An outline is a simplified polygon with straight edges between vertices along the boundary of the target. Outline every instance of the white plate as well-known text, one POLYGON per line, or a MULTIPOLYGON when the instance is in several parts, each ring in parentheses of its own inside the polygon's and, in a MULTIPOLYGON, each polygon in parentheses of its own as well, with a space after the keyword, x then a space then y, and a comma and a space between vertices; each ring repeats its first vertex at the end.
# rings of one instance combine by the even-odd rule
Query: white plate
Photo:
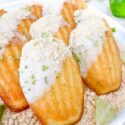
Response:
MULTIPOLYGON (((107 20, 107 21, 110 26, 111 27, 116 29, 116 32, 114 33, 113 34, 116 39, 118 46, 120 50, 121 58, 122 56, 122 61, 124 61, 125 63, 125 29, 118 23, 111 18, 104 14, 96 10, 95 10, 100 16, 107 20)), ((21 7, 25 4, 31 2, 31 0, 25 0, 14 2, 13 2, 6 4, 2 4, 1 3, 0 8, 6 9, 4 10, 12 11, 17 9, 21 7)), ((111 125, 124 125, 125 121, 125 109, 123 112, 119 114, 117 118, 113 121, 111 125)), ((40 0, 35 0, 35 2, 40 2, 40 0)))

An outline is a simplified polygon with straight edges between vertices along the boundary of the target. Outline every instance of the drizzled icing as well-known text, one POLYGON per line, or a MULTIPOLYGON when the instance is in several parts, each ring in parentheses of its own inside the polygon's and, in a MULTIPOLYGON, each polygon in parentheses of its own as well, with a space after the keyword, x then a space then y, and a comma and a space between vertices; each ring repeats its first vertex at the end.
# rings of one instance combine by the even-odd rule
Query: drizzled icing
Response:
POLYGON ((66 25, 66 23, 63 19, 62 16, 51 15, 47 15, 41 18, 31 25, 30 32, 30 33, 33 39, 34 38, 40 38, 44 33, 44 35, 48 33, 54 35, 57 31, 59 28, 60 27, 66 25))
POLYGON ((31 40, 30 42, 25 44, 22 51, 22 55, 21 59, 19 73, 20 71, 20 82, 24 93, 29 103, 33 103, 34 102, 38 99, 46 92, 50 89, 55 82, 56 77, 59 72, 60 72, 63 62, 65 59, 66 58, 72 56, 72 55, 68 47, 60 40, 55 38, 50 35, 49 36, 45 36, 38 39, 31 40))
POLYGON ((79 11, 77 11, 75 13, 75 20, 77 24, 77 28, 76 29, 72 31, 70 38, 70 47, 72 50, 80 66, 81 72, 84 78, 85 77, 86 77, 87 72, 89 68, 90 68, 94 61, 96 61, 96 60, 98 56, 101 52, 103 44, 103 42, 105 38, 105 33, 107 29, 104 22, 102 18, 101 18, 97 15, 91 10, 87 9, 79 11))

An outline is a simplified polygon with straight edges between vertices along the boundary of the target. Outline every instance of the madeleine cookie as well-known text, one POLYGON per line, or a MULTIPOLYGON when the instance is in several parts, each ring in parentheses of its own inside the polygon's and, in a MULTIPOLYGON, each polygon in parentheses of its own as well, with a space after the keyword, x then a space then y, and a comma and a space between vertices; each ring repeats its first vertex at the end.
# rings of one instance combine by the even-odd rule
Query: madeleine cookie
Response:
MULTIPOLYGON (((29 38, 27 34, 30 24, 36 20, 35 14, 35 12, 33 16, 33 10, 31 11, 25 8, 23 8, 16 11, 7 13, 2 16, 0 20, 0 58, 1 56, 0 63, 0 96, 8 107, 13 111, 15 111, 17 112, 22 110, 28 107, 28 104, 25 98, 21 88, 20 85, 18 71, 21 53, 22 48, 29 38)), ((34 8, 32 7, 31 7, 32 9, 34 8)))
POLYGON ((77 122, 81 117, 83 111, 84 101, 84 89, 83 82, 81 77, 79 68, 70 51, 68 47, 60 40, 55 38, 50 35, 49 36, 45 36, 40 38, 41 39, 36 39, 32 40, 23 47, 21 60, 20 67, 20 81, 23 91, 31 109, 40 121, 42 125, 70 125, 77 122))
POLYGON ((115 90, 119 88, 121 83, 121 62, 118 48, 117 47, 116 43, 113 37, 110 29, 107 25, 104 20, 97 15, 93 11, 89 9, 84 9, 86 10, 75 12, 75 19, 77 24, 77 28, 71 33, 70 44, 70 46, 78 63, 79 63, 82 75, 87 85, 98 94, 104 94, 115 90))

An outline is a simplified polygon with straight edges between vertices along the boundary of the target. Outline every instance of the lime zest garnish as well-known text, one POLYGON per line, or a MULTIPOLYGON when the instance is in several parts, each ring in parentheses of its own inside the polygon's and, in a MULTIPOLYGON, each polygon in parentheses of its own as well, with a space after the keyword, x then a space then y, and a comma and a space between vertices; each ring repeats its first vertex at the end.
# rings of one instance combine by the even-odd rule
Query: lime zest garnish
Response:
POLYGON ((112 32, 116 32, 116 28, 111 28, 112 32))
POLYGON ((2 118, 5 110, 6 109, 5 105, 1 104, 0 105, 0 122, 2 118))
POLYGON ((96 104, 95 117, 96 125, 109 125, 110 122, 115 118, 117 114, 117 110, 109 103, 107 101, 97 98, 96 100, 96 104))
POLYGON ((45 83, 48 84, 48 80, 46 76, 43 78, 45 79, 45 83))
POLYGON ((35 79, 35 77, 33 73, 31 76, 31 79, 35 79))
POLYGON ((51 33, 50 31, 46 32, 43 32, 41 35, 41 37, 47 38, 48 37, 52 34, 51 33))
POLYGON ((44 71, 48 69, 48 66, 46 65, 42 65, 42 70, 44 71))
POLYGON ((29 68, 27 67, 29 66, 25 65, 25 69, 29 68))
POLYGON ((31 11, 31 9, 32 7, 28 5, 27 5, 23 8, 27 11, 31 11))
POLYGON ((34 85, 36 83, 35 76, 33 73, 31 76, 32 84, 34 85))
POLYGON ((73 55, 77 63, 81 62, 80 61, 80 60, 79 56, 74 53, 73 54, 73 55))
POLYGON ((99 41, 96 41, 94 44, 95 47, 99 47, 99 41))

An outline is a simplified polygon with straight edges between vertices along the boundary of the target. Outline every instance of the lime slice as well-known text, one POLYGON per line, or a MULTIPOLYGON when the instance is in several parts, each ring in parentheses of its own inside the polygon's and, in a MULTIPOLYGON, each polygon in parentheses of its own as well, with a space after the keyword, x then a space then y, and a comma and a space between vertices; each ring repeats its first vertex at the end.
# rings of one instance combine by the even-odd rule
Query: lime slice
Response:
POLYGON ((110 122, 115 118, 117 114, 117 110, 110 104, 106 101, 101 99, 96 99, 96 110, 95 114, 96 120, 96 125, 109 125, 110 122))
POLYGON ((113 14, 114 15, 118 17, 125 17, 125 0, 110 0, 110 8, 113 14))
POLYGON ((2 118, 6 107, 4 105, 0 105, 0 122, 2 118))

